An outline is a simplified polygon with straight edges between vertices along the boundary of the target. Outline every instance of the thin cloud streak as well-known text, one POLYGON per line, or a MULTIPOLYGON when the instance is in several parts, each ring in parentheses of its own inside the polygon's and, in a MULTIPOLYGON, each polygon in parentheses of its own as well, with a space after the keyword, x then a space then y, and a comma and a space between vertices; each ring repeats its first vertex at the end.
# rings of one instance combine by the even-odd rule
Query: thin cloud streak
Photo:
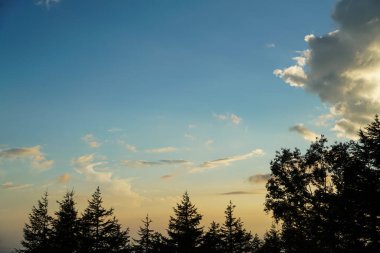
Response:
POLYGON ((192 164, 188 161, 184 160, 165 160, 153 161, 135 160, 125 160, 121 162, 123 163, 122 164, 129 167, 137 168, 150 167, 154 166, 171 165, 187 165, 192 164))
POLYGON ((219 195, 250 195, 265 194, 266 192, 266 190, 264 189, 260 190, 248 191, 234 191, 222 193, 219 193, 219 195))
POLYGON ((205 162, 196 167, 192 168, 189 172, 190 173, 195 173, 217 168, 223 166, 227 166, 234 162, 249 159, 253 157, 260 157, 266 154, 264 152, 262 149, 256 149, 246 154, 233 156, 205 162))

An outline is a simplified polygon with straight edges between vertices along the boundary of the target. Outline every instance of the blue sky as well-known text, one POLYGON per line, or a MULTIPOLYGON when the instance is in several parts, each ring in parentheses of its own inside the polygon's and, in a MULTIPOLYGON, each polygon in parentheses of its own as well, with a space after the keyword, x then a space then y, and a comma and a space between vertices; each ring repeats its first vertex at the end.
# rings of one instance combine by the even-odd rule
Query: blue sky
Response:
MULTIPOLYGON (((332 141, 343 140, 369 118, 355 120, 353 102, 343 95, 330 98, 317 86, 320 68, 316 61, 326 38, 340 35, 332 32, 343 27, 341 33, 346 32, 344 17, 331 18, 336 2, 331 0, 258 1, 194 0, 190 1, 154 0, 80 0, 40 1, 24 0, 20 1, 2 1, 0 7, 0 194, 7 207, 0 207, 0 212, 7 213, 16 209, 10 218, 0 218, 0 235, 14 238, 8 244, 14 246, 21 238, 22 225, 31 207, 46 189, 50 192, 52 202, 61 197, 66 189, 77 189, 79 210, 86 204, 86 199, 98 184, 102 187, 109 204, 120 210, 121 220, 133 229, 137 228, 142 213, 150 212, 157 222, 156 227, 159 231, 165 227, 173 205, 184 191, 188 190, 194 202, 200 205, 205 216, 205 225, 212 219, 222 219, 224 208, 230 199, 241 209, 241 216, 251 231, 261 234, 269 227, 271 219, 263 213, 264 182, 248 180, 252 176, 269 173, 269 162, 281 147, 299 147, 304 150, 315 137, 323 133, 332 141), (11 230, 3 229, 11 222, 18 225, 11 230), (253 210, 265 220, 256 219, 253 210), (130 215, 121 214, 126 209, 130 215), (347 110, 339 110, 344 105, 347 110)), ((380 94, 370 100, 375 109, 366 111, 368 116, 377 110, 380 94)))

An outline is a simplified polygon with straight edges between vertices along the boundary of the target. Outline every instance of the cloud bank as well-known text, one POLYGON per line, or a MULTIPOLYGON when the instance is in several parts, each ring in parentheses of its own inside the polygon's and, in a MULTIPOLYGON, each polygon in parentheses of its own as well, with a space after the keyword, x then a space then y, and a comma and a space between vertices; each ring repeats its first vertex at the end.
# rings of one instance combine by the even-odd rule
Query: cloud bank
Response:
POLYGON ((41 146, 37 145, 39 146, 28 147, 14 148, 0 151, 0 158, 11 159, 23 159, 27 158, 31 159, 31 166, 36 169, 43 170, 47 170, 51 168, 53 166, 54 162, 53 160, 47 160, 45 156, 42 152, 41 150, 41 146))
POLYGON ((358 1, 348 0, 342 0, 337 3, 332 16, 340 29, 319 37, 312 34, 304 37, 310 49, 302 52, 299 57, 294 58, 296 65, 287 68, 274 70, 274 74, 281 78, 291 86, 300 87, 319 96, 320 100, 330 106, 330 113, 324 117, 332 119, 332 130, 337 132, 338 137, 355 138, 360 127, 370 122, 375 114, 380 112, 380 0, 362 0, 358 1))

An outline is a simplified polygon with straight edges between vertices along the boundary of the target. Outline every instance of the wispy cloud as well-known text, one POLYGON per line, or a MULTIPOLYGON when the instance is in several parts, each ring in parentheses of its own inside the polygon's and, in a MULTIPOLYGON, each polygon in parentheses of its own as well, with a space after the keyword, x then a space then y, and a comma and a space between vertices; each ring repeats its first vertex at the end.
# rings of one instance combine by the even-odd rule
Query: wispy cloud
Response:
POLYGON ((87 155, 81 156, 72 160, 72 163, 77 173, 84 175, 86 180, 103 184, 111 191, 115 194, 137 198, 141 198, 138 194, 132 191, 132 188, 129 179, 116 178, 107 166, 106 167, 107 163, 103 161, 97 163, 94 154, 89 154, 87 155))
POLYGON ((58 181, 59 183, 64 184, 70 181, 71 177, 72 176, 68 173, 64 173, 64 174, 58 177, 58 181))
POLYGON ((90 154, 82 156, 81 156, 75 159, 73 159, 72 164, 73 164, 75 169, 79 174, 83 174, 87 180, 91 181, 102 182, 100 183, 110 182, 112 177, 112 173, 107 171, 109 169, 104 167, 106 163, 104 162, 94 162, 95 158, 95 154, 90 154), (97 171, 97 168, 102 168, 102 171, 97 171))
POLYGON ((153 149, 149 149, 145 150, 145 152, 152 153, 168 153, 175 152, 179 149, 175 147, 168 146, 168 147, 157 148, 153 149))
POLYGON ((265 45, 267 48, 274 48, 277 46, 273 43, 269 43, 265 45))
POLYGON ((238 155, 224 158, 216 159, 218 160, 208 161, 203 163, 198 166, 191 169, 190 172, 191 173, 203 172, 203 171, 217 168, 223 166, 227 166, 234 162, 249 159, 253 157, 260 157, 264 155, 265 154, 263 150, 261 149, 256 149, 246 154, 238 155))
POLYGON ((263 189, 259 190, 249 191, 234 191, 222 193, 218 194, 220 195, 251 195, 260 194, 264 194, 267 192, 263 189))
POLYGON ((53 160, 47 160, 45 156, 42 152, 41 150, 41 146, 37 145, 39 146, 28 147, 14 148, 0 151, 0 158, 15 159, 17 159, 30 158, 32 167, 41 170, 47 170, 51 168, 53 166, 54 162, 53 160))
POLYGON ((253 175, 248 178, 248 181, 251 183, 257 184, 266 183, 269 179, 271 174, 255 174, 257 175, 253 175))
POLYGON ((293 126, 289 128, 289 131, 297 132, 299 134, 306 140, 311 141, 315 141, 318 136, 317 134, 308 129, 302 124, 298 124, 298 125, 293 126))
POLYGON ((288 68, 275 70, 275 74, 292 86, 303 87, 306 91, 317 95, 321 101, 331 107, 327 118, 333 118, 332 124, 332 130, 336 132, 338 137, 357 138, 357 132, 361 126, 365 125, 372 121, 374 114, 379 113, 380 103, 380 27, 380 13, 378 12, 379 0, 364 0, 358 1, 342 0, 337 2, 332 16, 338 26, 338 30, 319 36, 312 34, 306 35, 304 39, 309 48, 301 54, 300 58, 295 58, 296 64, 288 68))
POLYGON ((101 145, 101 143, 95 138, 93 134, 89 133, 89 134, 84 135, 81 139, 87 143, 91 148, 99 148, 101 145))
POLYGON ((8 182, 1 184, 0 188, 1 187, 3 189, 11 189, 9 190, 23 189, 32 187, 32 184, 15 184, 12 182, 8 182))
POLYGON ((214 117, 222 121, 228 121, 236 125, 238 125, 242 122, 242 118, 236 115, 236 114, 231 113, 228 113, 224 114, 214 114, 214 117))

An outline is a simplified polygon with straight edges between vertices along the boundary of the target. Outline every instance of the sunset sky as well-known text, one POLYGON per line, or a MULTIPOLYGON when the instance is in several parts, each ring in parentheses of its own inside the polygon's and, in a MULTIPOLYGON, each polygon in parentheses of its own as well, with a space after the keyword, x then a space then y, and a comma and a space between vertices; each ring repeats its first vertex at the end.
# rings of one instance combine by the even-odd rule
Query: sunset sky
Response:
POLYGON ((152 217, 154 229, 164 233, 174 205, 186 190, 204 218, 202 223, 206 228, 212 220, 223 223, 224 211, 230 199, 237 206, 235 214, 241 217, 248 230, 261 235, 271 226, 271 216, 264 213, 265 183, 275 151, 283 147, 306 149, 314 137, 324 134, 332 142, 354 138, 357 130, 372 119, 380 110, 380 2, 376 0, 296 0, 292 1, 270 0, 188 0, 34 0, 11 1, 3 0, 0 6, 0 249, 16 248, 22 237, 22 228, 32 207, 46 190, 49 194, 51 214, 57 210, 56 200, 60 200, 67 190, 75 189, 79 212, 83 211, 96 186, 100 186, 106 207, 114 207, 116 216, 125 227, 129 226, 133 236, 147 212, 152 217))

